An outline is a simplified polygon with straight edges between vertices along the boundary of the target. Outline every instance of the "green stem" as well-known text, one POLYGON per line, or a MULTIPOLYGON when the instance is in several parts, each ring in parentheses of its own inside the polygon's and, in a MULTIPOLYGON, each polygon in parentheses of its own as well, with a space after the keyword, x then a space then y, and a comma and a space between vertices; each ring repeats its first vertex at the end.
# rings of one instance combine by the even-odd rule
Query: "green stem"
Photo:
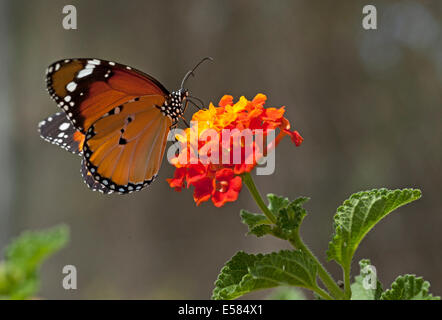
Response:
POLYGON ((343 268, 344 270, 344 289, 345 295, 347 299, 350 299, 352 294, 351 292, 350 281, 350 264, 345 264, 347 265, 343 268))
MULTIPOLYGON (((297 233, 295 239, 289 241, 296 248, 302 251, 315 261, 318 267, 318 274, 321 280, 327 288, 336 299, 345 299, 346 296, 323 266, 319 261, 307 247, 300 238, 299 233, 297 233)), ((276 225, 276 216, 272 213, 264 202, 256 186, 250 173, 246 172, 242 176, 244 184, 247 186, 255 201, 269 221, 276 225)), ((327 299, 326 295, 331 298, 325 291, 318 287, 319 290, 315 290, 318 294, 327 299)))
POLYGON ((267 206, 262 199, 261 195, 257 189, 252 177, 249 172, 247 172, 242 175, 243 181, 248 188, 254 199, 264 214, 268 219, 268 220, 274 224, 276 224, 276 218, 273 214, 268 208, 267 206))
POLYGON ((318 270, 318 274, 321 280, 333 296, 337 299, 345 299, 345 295, 327 271, 320 262, 308 248, 303 242, 298 233, 297 233, 295 238, 289 241, 293 247, 302 251, 306 254, 317 264, 318 270))

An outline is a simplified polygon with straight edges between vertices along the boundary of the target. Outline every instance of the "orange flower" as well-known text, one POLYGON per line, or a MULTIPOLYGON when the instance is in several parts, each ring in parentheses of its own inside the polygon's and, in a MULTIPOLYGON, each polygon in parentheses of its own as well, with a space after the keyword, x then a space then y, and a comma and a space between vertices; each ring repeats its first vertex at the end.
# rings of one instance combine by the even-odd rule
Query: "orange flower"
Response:
POLYGON ((264 94, 257 94, 251 102, 242 96, 235 104, 231 95, 224 95, 216 108, 211 102, 209 108, 196 112, 192 117, 192 124, 198 124, 186 129, 183 134, 175 136, 180 144, 180 153, 170 162, 177 168, 172 179, 167 179, 169 185, 179 192, 185 185, 194 187, 194 199, 197 205, 211 199, 215 206, 220 207, 237 199, 242 186, 241 174, 252 171, 260 157, 267 155, 269 151, 277 146, 284 136, 289 135, 296 146, 301 145, 303 139, 297 131, 291 131, 289 122, 284 116, 285 108, 263 108, 267 98, 264 94), (280 130, 274 141, 267 141, 270 130, 280 130), (257 143, 259 133, 264 141, 264 147, 257 143))
POLYGON ((223 168, 217 172, 214 180, 212 180, 213 186, 212 197, 212 201, 216 207, 221 207, 227 202, 231 201, 235 201, 238 197, 239 192, 241 191, 242 185, 242 180, 240 176, 236 176, 233 170, 228 168, 223 168))

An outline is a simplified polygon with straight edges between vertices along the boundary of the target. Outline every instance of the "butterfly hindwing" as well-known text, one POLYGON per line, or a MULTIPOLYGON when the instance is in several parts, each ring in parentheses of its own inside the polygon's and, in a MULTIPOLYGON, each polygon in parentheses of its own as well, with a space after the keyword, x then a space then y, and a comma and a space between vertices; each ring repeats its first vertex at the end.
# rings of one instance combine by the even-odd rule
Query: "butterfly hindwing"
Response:
POLYGON ((84 157, 87 169, 92 174, 94 179, 110 189, 120 193, 128 193, 139 190, 148 185, 154 180, 160 167, 164 152, 168 134, 172 120, 161 112, 161 107, 166 99, 160 95, 150 95, 141 97, 114 108, 90 126, 87 132, 84 147, 84 157))
POLYGON ((62 148, 75 154, 82 154, 82 149, 85 136, 76 129, 70 121, 64 112, 59 112, 41 121, 38 126, 38 129, 42 138, 47 141, 60 146, 62 148))
POLYGON ((85 183, 90 189, 94 191, 98 191, 105 194, 110 194, 114 191, 110 189, 99 182, 95 180, 91 172, 88 170, 84 159, 83 159, 81 163, 81 172, 83 179, 85 183))
POLYGON ((169 95, 168 90, 152 77, 142 72, 127 66, 110 61, 91 58, 84 59, 69 59, 57 61, 47 68, 46 75, 47 90, 59 107, 63 109, 75 127, 84 134, 93 122, 99 119, 105 114, 119 105, 143 95, 158 95, 165 96, 169 95))

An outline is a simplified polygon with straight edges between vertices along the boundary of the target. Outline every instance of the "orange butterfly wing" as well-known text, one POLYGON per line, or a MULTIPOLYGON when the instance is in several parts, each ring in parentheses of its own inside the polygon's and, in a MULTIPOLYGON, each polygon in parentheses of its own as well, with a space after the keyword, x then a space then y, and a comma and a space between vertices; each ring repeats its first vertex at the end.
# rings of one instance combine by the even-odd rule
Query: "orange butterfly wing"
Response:
POLYGON ((48 67, 46 76, 47 90, 59 107, 63 109, 72 123, 80 132, 85 133, 91 125, 105 114, 116 107, 137 97, 147 95, 169 96, 168 90, 152 77, 135 69, 114 62, 90 58, 92 59, 69 59, 57 61, 48 67))
POLYGON ((110 190, 122 193, 128 193, 139 190, 148 185, 154 180, 160 168, 172 120, 161 112, 159 107, 163 105, 165 97, 161 95, 148 95, 133 100, 114 108, 91 125, 87 131, 83 149, 83 153, 86 163, 87 170, 92 174, 94 179, 110 190))

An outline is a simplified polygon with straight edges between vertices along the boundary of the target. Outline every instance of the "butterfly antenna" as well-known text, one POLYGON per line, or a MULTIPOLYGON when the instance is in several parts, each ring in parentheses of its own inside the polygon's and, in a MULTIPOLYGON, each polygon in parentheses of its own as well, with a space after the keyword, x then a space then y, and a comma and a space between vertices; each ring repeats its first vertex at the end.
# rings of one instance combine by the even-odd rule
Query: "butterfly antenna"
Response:
POLYGON ((196 64, 194 68, 188 71, 184 77, 181 84, 181 90, 183 90, 184 86, 185 83, 190 76, 190 75, 194 76, 194 72, 204 61, 208 60, 213 61, 213 58, 209 57, 206 57, 204 58, 196 64))

